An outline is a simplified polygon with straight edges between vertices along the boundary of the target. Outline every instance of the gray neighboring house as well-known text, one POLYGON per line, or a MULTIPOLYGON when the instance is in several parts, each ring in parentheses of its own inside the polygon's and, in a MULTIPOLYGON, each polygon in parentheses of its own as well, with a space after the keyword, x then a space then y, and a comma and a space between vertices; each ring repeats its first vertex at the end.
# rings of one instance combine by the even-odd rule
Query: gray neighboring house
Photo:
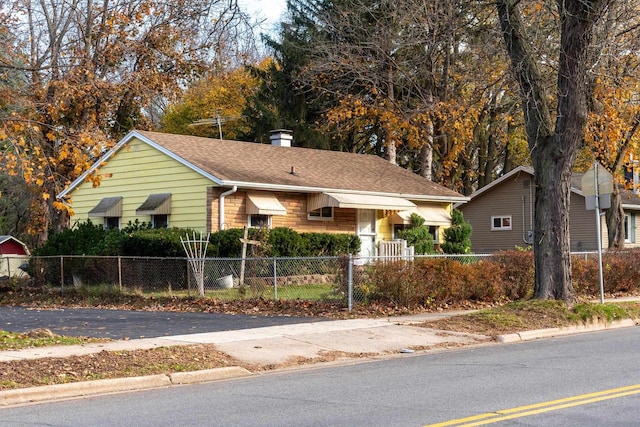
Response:
MULTIPOLYGON (((520 166, 486 186, 473 193, 467 203, 454 206, 463 212, 465 220, 473 226, 473 233, 471 237, 473 253, 489 253, 502 250, 511 250, 520 247, 527 247, 533 244, 534 210, 534 201, 535 193, 533 168, 526 166, 520 166)), ((591 251, 597 249, 597 232, 595 210, 586 210, 585 199, 581 189, 582 173, 573 173, 570 206, 570 235, 572 251, 591 251)), ((636 216, 640 214, 640 195, 629 190, 622 193, 625 216, 626 247, 640 247, 640 239, 636 225, 636 216)), ((602 247, 607 248, 608 237, 606 224, 603 217, 601 222, 602 232, 602 247)))

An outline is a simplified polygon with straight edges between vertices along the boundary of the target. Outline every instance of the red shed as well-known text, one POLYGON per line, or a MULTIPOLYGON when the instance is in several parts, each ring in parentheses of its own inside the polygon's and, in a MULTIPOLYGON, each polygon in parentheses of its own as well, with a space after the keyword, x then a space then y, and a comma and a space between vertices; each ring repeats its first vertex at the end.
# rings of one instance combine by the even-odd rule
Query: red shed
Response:
POLYGON ((29 251, 25 244, 13 237, 9 235, 0 235, 0 256, 7 255, 21 255, 26 256, 30 255, 29 251))

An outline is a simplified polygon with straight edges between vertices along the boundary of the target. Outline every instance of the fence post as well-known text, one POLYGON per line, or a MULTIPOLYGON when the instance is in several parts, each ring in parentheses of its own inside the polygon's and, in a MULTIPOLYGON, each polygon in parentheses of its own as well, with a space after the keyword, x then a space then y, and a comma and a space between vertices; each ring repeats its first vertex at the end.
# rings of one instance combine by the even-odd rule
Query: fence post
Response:
POLYGON ((273 275, 274 295, 274 300, 276 300, 278 299, 277 288, 277 264, 276 257, 274 257, 273 260, 273 275))
POLYGON ((118 272, 119 288, 120 292, 122 289, 122 270, 121 257, 122 256, 118 255, 118 272))
POLYGON ((348 269, 347 278, 348 284, 347 282, 348 288, 348 311, 350 312, 352 311, 353 299, 353 258, 352 254, 348 254, 348 269))
POLYGON ((62 256, 60 257, 60 261, 61 269, 60 267, 61 273, 61 292, 64 292, 64 256, 62 256))
POLYGON ((188 258, 186 259, 187 267, 186 265, 187 271, 187 284, 188 296, 192 296, 190 295, 191 287, 191 267, 190 269, 188 258))

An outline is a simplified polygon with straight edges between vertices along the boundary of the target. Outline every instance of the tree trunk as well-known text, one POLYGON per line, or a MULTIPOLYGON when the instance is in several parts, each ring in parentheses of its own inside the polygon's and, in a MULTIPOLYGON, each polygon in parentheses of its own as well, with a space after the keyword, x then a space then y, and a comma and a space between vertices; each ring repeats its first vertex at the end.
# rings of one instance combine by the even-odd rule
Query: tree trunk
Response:
POLYGON ((573 302, 575 298, 571 282, 570 242, 569 237, 569 207, 571 180, 571 168, 563 168, 556 165, 550 165, 548 161, 549 155, 539 155, 534 162, 535 176, 534 180, 536 191, 535 195, 534 238, 533 242, 535 275, 534 298, 541 299, 556 299, 573 302))
POLYGON ((554 129, 543 78, 533 57, 519 10, 519 0, 498 0, 496 4, 506 48, 511 60, 511 69, 518 81, 524 114, 528 143, 534 167, 536 188, 534 230, 534 253, 535 275, 534 298, 543 299, 561 299, 572 304, 576 300, 571 283, 571 271, 569 225, 570 178, 578 149, 583 140, 587 114, 586 94, 588 85, 586 77, 589 60, 588 54, 595 22, 599 19, 608 0, 558 0, 557 4, 560 20, 561 42, 558 67, 556 120, 554 129))
MULTIPOLYGON (((432 136, 425 143, 421 148, 419 156, 420 167, 419 170, 419 175, 429 180, 433 180, 433 173, 432 169, 433 161, 433 140, 432 136)), ((433 131, 433 127, 431 127, 431 131, 433 131)))
POLYGON ((607 211, 606 209, 605 217, 608 233, 608 249, 623 249, 625 242, 625 216, 622 204, 620 190, 618 186, 614 185, 613 193, 611 195, 611 206, 607 211))
MULTIPOLYGON (((386 159, 393 164, 397 164, 397 145, 395 132, 385 125, 386 159)), ((389 64, 387 66, 386 84, 387 88, 387 99, 392 107, 395 103, 394 74, 395 74, 393 65, 389 64)))
POLYGON ((419 159, 420 164, 419 169, 419 174, 429 180, 433 180, 433 158, 434 136, 434 126, 431 114, 434 109, 434 98, 431 86, 425 90, 425 108, 430 114, 429 120, 425 127, 426 140, 420 150, 419 159))

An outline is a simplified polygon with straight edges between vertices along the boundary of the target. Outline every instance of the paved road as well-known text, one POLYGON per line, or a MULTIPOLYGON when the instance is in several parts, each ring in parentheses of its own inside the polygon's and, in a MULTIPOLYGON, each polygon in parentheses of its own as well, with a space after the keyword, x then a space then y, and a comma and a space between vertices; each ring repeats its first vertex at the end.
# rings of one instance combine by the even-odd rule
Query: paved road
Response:
POLYGON ((640 328, 624 329, 522 343, 478 347, 374 362, 261 375, 235 380, 42 404, 0 409, 0 426, 100 426, 123 425, 148 426, 368 426, 423 426, 441 422, 451 426, 492 424, 498 426, 576 427, 637 426, 640 418, 640 376, 637 360, 640 349, 640 328))
POLYGON ((58 334, 70 336, 86 336, 100 338, 122 339, 148 338, 196 333, 238 330, 261 327, 322 321, 327 319, 303 317, 235 315, 228 314, 163 312, 65 308, 61 309, 34 309, 22 307, 0 306, 0 330, 7 330, 13 332, 25 332, 38 328, 47 328, 58 334))

